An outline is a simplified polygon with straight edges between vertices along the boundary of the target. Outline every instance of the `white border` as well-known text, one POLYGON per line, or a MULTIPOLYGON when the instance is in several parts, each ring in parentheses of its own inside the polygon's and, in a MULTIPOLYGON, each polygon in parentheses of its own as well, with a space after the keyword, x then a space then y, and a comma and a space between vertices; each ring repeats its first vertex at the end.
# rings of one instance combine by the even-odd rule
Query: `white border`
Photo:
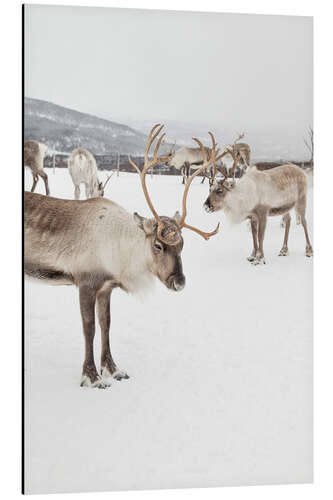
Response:
MULTIPOLYGON (((224 495, 232 499, 276 499, 302 496, 302 500, 333 498, 332 465, 333 438, 332 434, 333 418, 332 403, 333 363, 331 359, 333 351, 332 305, 332 218, 330 205, 333 199, 332 178, 333 163, 332 116, 332 94, 333 90, 331 49, 333 45, 332 34, 332 9, 329 2, 287 0, 271 1, 178 0, 97 1, 36 1, 41 4, 87 5, 116 7, 211 11, 315 16, 315 139, 316 143, 315 208, 315 485, 303 485, 154 491, 146 492, 98 493, 100 497, 148 499, 187 499, 216 499, 224 495)), ((20 214, 21 206, 19 189, 21 174, 21 19, 21 3, 16 0, 2 0, 1 13, 2 26, 0 31, 2 56, 1 87, 1 144, 2 152, 0 165, 1 177, 1 270, 5 272, 5 281, 1 279, 3 303, 1 330, 2 342, 1 353, 1 385, 5 393, 1 399, 1 479, 0 488, 3 498, 10 499, 20 497, 20 325, 20 214)), ((97 494, 84 494, 87 499, 93 499, 97 494)), ((52 497, 62 499, 68 495, 56 495, 52 497)), ((39 495, 41 499, 47 496, 39 495)))

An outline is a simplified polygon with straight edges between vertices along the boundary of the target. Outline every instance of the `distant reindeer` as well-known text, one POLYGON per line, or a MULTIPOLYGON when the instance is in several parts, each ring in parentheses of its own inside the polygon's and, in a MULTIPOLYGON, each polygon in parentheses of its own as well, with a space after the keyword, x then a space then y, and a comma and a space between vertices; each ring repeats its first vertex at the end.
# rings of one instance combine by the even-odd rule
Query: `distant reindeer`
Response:
POLYGON ((232 149, 232 153, 229 151, 230 154, 225 156, 225 158, 223 161, 223 165, 228 175, 230 170, 234 171, 233 172, 233 176, 235 176, 237 165, 241 170, 240 176, 242 176, 246 170, 251 164, 251 150, 250 146, 246 143, 242 142, 237 142, 244 137, 244 133, 238 135, 238 137, 232 145, 227 146, 227 149, 232 149), (236 161, 236 168, 233 168, 235 159, 236 161))
POLYGON ((210 158, 206 157, 201 169, 196 171, 186 182, 182 203, 182 216, 177 211, 174 217, 159 216, 150 199, 146 184, 146 175, 149 170, 166 158, 158 158, 158 152, 164 133, 158 138, 152 159, 148 157, 150 148, 159 135, 163 127, 158 124, 153 127, 150 133, 144 157, 144 166, 142 172, 129 156, 129 162, 139 173, 143 192, 153 217, 149 220, 136 213, 130 214, 122 207, 107 199, 95 198, 82 201, 58 199, 25 192, 25 271, 28 276, 56 284, 76 285, 79 289, 80 305, 85 343, 85 356, 81 382, 81 386, 105 388, 109 383, 110 377, 120 380, 129 376, 118 368, 112 357, 109 342, 110 316, 110 298, 112 290, 117 287, 129 293, 137 292, 150 286, 156 276, 169 290, 180 291, 185 287, 185 277, 183 273, 181 254, 183 247, 182 229, 187 228, 194 231, 207 240, 218 232, 219 225, 212 233, 207 233, 185 223, 187 212, 186 203, 189 188, 194 178, 218 158, 213 135, 211 134, 213 146, 210 158), (95 308, 96 304, 102 336, 101 377, 97 371, 94 358, 93 346, 95 331, 95 308))
POLYGON ((29 140, 24 142, 24 166, 28 167, 32 173, 33 181, 31 192, 34 192, 40 176, 44 180, 46 195, 49 195, 50 193, 48 182, 48 177, 44 170, 44 164, 43 166, 44 159, 48 146, 44 144, 34 140, 29 140))
POLYGON ((294 208, 299 215, 304 229, 306 242, 306 256, 311 257, 313 253, 307 230, 307 225, 305 216, 307 195, 307 176, 299 166, 290 163, 265 171, 259 171, 253 166, 237 183, 225 179, 217 181, 212 188, 204 206, 207 212, 215 212, 223 209, 233 223, 239 223, 248 218, 250 219, 253 239, 253 250, 248 260, 254 264, 265 264, 263 243, 267 220, 267 216, 283 215, 285 223, 285 232, 283 245, 279 255, 284 256, 288 255, 288 240, 290 225, 290 211, 294 208))
POLYGON ((77 148, 72 151, 68 161, 68 169, 75 187, 74 195, 76 200, 80 200, 80 185, 82 182, 85 186, 85 190, 86 198, 103 197, 104 193, 105 187, 112 175, 109 176, 104 184, 100 182, 97 175, 98 171, 96 161, 94 157, 87 149, 81 148, 77 148))
MULTIPOLYGON (((196 148, 184 146, 176 150, 171 151, 168 155, 165 163, 169 166, 173 166, 177 169, 179 169, 183 178, 182 181, 183 185, 185 183, 185 179, 189 178, 190 174, 191 168, 199 168, 203 164, 204 160, 204 154, 209 156, 211 152, 210 148, 204 147, 204 151, 201 150, 200 147, 196 148)), ((204 183, 205 176, 204 174, 202 181, 204 183)), ((206 170, 202 173, 205 174, 206 170)))

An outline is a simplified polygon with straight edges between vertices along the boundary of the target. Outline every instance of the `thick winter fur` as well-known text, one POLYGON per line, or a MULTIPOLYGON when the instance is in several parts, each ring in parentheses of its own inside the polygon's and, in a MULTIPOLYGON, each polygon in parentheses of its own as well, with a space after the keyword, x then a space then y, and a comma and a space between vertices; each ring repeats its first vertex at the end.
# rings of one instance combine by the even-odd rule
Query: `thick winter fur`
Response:
POLYGON ((34 140, 29 140, 24 143, 24 166, 29 168, 31 172, 33 178, 33 182, 31 192, 34 192, 38 181, 40 176, 44 180, 46 195, 49 195, 50 193, 48 182, 48 177, 44 170, 43 164, 45 155, 48 148, 47 145, 34 140))
MULTIPOLYGON (((168 161, 166 162, 168 166, 173 166, 181 171, 183 178, 183 183, 185 183, 185 178, 189 177, 191 168, 200 167, 203 163, 204 159, 202 153, 201 148, 193 148, 184 146, 169 155, 168 161)), ((206 147, 205 149, 208 155, 210 155, 211 149, 206 147)), ((204 181, 205 176, 202 180, 204 181)))
POLYGON ((178 232, 180 242, 174 246, 165 245, 156 238, 157 226, 154 220, 131 214, 112 201, 101 198, 95 198, 83 201, 56 199, 26 192, 24 209, 25 219, 25 271, 28 276, 49 283, 75 285, 79 288, 80 304, 86 347, 86 356, 83 368, 82 384, 94 387, 105 387, 105 383, 97 373, 93 353, 93 340, 95 332, 95 308, 96 304, 102 333, 102 348, 101 369, 104 374, 108 373, 117 378, 127 378, 126 374, 118 369, 112 358, 109 345, 110 311, 110 296, 113 289, 119 287, 129 293, 138 293, 151 287, 156 276, 170 289, 178 291, 184 287, 185 279, 182 269, 181 254, 183 243, 176 218, 161 217, 166 227, 162 236, 169 232, 178 232))
POLYGON ((312 250, 308 235, 305 216, 307 191, 307 177, 300 167, 292 164, 286 164, 267 171, 259 171, 254 167, 248 170, 246 174, 236 183, 219 181, 212 189, 204 205, 207 211, 212 212, 223 210, 231 221, 236 224, 250 217, 254 246, 253 251, 249 259, 255 263, 264 263, 263 242, 267 216, 284 215, 286 222, 285 239, 280 254, 287 255, 288 251, 287 245, 290 225, 290 211, 293 207, 299 215, 305 232, 306 242, 306 256, 312 255, 312 250))
POLYGON ((104 194, 102 185, 99 181, 98 176, 98 171, 96 161, 93 155, 88 150, 81 148, 77 148, 72 151, 68 161, 68 169, 75 187, 74 196, 77 201, 80 197, 80 185, 82 182, 85 186, 86 199, 105 195, 104 194))

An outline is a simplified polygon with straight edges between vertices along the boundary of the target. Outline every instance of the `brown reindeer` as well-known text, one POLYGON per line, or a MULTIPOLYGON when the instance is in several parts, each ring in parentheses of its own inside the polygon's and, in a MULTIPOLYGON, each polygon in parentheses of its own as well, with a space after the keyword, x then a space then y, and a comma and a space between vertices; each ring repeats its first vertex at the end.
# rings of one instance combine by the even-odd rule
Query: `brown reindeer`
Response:
POLYGON ((48 182, 48 177, 44 170, 43 162, 47 149, 47 145, 34 140, 29 140, 24 143, 24 166, 28 167, 31 171, 33 179, 33 185, 32 183, 31 193, 35 190, 39 177, 43 179, 45 186, 46 195, 49 195, 50 193, 48 182))
MULTIPOLYGON (((136 213, 130 214, 124 208, 105 198, 91 198, 87 200, 64 200, 25 192, 25 271, 28 276, 56 284, 76 285, 79 290, 80 305, 85 343, 85 359, 83 365, 81 386, 104 388, 109 385, 111 377, 120 380, 129 377, 124 371, 119 370, 112 356, 109 343, 110 317, 110 298, 112 290, 118 287, 129 293, 133 293, 148 288, 157 277, 169 290, 180 291, 185 287, 185 277, 183 273, 181 254, 183 247, 182 229, 187 228, 193 230, 207 240, 218 232, 218 226, 212 233, 207 233, 187 224, 185 220, 187 215, 186 202, 189 188, 195 176, 199 174, 199 169, 188 179, 184 191, 181 216, 177 211, 174 217, 159 216, 150 199, 146 184, 146 174, 151 168, 164 160, 157 155, 164 133, 159 137, 152 158, 148 157, 150 148, 164 126, 155 125, 150 133, 144 157, 144 166, 141 173, 130 157, 130 162, 139 173, 144 194, 153 218, 147 219, 136 213), (101 370, 98 374, 95 364, 93 348, 95 332, 95 308, 96 304, 102 336, 101 370)), ((202 169, 206 168, 217 159, 217 152, 214 138, 212 133, 213 151, 209 158, 206 157, 202 169)))

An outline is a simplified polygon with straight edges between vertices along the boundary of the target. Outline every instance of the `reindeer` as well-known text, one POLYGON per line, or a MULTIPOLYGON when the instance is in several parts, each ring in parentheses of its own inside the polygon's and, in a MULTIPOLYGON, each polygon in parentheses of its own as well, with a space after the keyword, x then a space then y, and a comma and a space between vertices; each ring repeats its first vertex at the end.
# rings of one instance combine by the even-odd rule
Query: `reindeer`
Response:
MULTIPOLYGON (((211 154, 211 149, 205 146, 202 151, 200 147, 196 148, 184 146, 177 150, 174 150, 169 153, 165 163, 169 166, 173 166, 178 169, 179 169, 183 178, 181 183, 185 184, 185 179, 189 178, 191 168, 198 167, 202 165, 206 156, 211 154)), ((204 182, 205 176, 209 177, 209 175, 206 175, 206 170, 202 171, 203 175, 202 183, 204 182)))
POLYGON ((50 193, 48 182, 48 177, 44 170, 43 161, 48 147, 44 144, 34 140, 29 140, 24 143, 24 166, 28 167, 32 173, 33 181, 31 192, 34 192, 40 176, 44 180, 46 195, 49 195, 50 193))
MULTIPOLYGON (((279 256, 288 256, 288 239, 291 219, 290 212, 293 207, 299 215, 305 233, 306 245, 305 255, 310 258, 313 253, 307 229, 307 224, 305 216, 307 195, 307 177, 300 167, 290 163, 262 172, 253 167, 236 183, 225 178, 214 184, 204 205, 207 212, 215 212, 223 209, 233 223, 239 223, 246 219, 250 219, 253 241, 253 250, 248 259, 252 264, 265 264, 263 243, 267 220, 267 216, 283 215, 285 223, 285 232, 283 244, 279 256)), ((235 155, 233 170, 237 163, 235 155)))
POLYGON ((76 200, 80 200, 80 184, 84 182, 86 197, 87 199, 101 196, 102 198, 104 195, 104 191, 107 183, 113 174, 108 177, 104 184, 99 181, 97 174, 98 171, 96 161, 94 157, 87 149, 81 148, 77 148, 72 151, 68 161, 68 169, 75 187, 74 195, 76 200))
POLYGON ((234 178, 235 176, 236 169, 233 168, 234 160, 235 158, 237 162, 236 167, 237 169, 237 165, 241 170, 240 176, 244 175, 244 173, 251 163, 251 151, 250 146, 246 143, 238 141, 244 138, 244 133, 238 135, 238 137, 232 145, 227 146, 227 149, 229 153, 225 158, 222 165, 226 171, 229 176, 229 172, 232 168, 234 178), (231 152, 228 150, 233 150, 231 152))
MULTIPOLYGON (((118 368, 112 357, 109 342, 110 316, 110 297, 113 290, 118 287, 130 294, 149 288, 156 277, 170 290, 181 291, 185 285, 181 256, 183 246, 182 229, 186 228, 195 232, 207 240, 218 232, 219 225, 209 234, 185 223, 187 212, 186 204, 189 187, 200 170, 196 171, 186 182, 182 203, 182 216, 177 211, 174 217, 159 216, 150 199, 146 184, 146 174, 150 169, 165 159, 157 157, 163 134, 158 138, 153 157, 149 159, 150 148, 161 132, 163 127, 158 124, 153 127, 150 133, 144 156, 144 165, 141 172, 129 156, 129 161, 139 174, 144 195, 153 218, 144 218, 137 213, 131 214, 115 203, 105 198, 94 198, 82 201, 78 200, 64 200, 25 192, 25 273, 32 278, 55 284, 77 285, 79 292, 79 297, 85 343, 85 357, 82 374, 81 386, 104 388, 110 385, 110 378, 119 380, 128 378, 127 374, 118 368), (100 376, 97 371, 94 359, 93 346, 95 331, 95 307, 96 303, 102 338, 101 369, 100 376)), ((216 144, 213 136, 210 132, 214 149, 210 157, 206 157, 201 170, 209 167, 217 158, 216 144)))

